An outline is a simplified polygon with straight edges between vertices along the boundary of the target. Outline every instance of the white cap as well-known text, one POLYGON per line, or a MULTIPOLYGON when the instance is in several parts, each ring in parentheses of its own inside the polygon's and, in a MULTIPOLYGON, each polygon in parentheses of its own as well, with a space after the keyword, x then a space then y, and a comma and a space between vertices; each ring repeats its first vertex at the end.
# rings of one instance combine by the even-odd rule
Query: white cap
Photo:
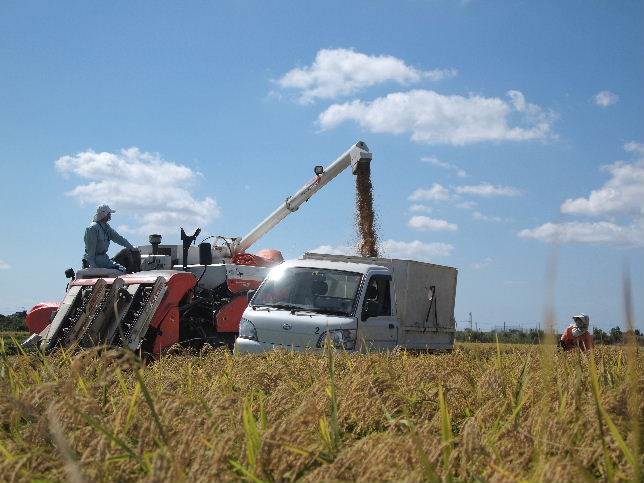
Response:
POLYGON ((576 324, 579 325, 583 326, 587 328, 589 324, 589 316, 585 314, 581 313, 572 317, 576 324))
POLYGON ((111 213, 115 213, 116 211, 111 209, 108 205, 101 205, 97 207, 96 213, 93 218, 93 221, 97 222, 102 219, 106 217, 107 215, 111 213))

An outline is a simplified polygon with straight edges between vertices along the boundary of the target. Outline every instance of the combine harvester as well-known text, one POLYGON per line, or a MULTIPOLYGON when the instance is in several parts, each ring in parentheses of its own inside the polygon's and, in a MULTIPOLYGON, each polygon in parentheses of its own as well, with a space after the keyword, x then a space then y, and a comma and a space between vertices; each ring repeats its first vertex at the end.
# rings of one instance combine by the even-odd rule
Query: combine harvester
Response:
POLYGON ((350 165, 355 175, 361 163, 371 163, 372 155, 365 143, 359 141, 327 167, 315 166, 315 178, 290 197, 270 215, 242 238, 217 237, 212 244, 204 242, 194 247, 200 230, 189 236, 181 229, 182 246, 161 244, 161 235, 150 235, 150 245, 138 246, 142 259, 128 268, 128 275, 114 270, 92 268, 66 271, 69 282, 64 300, 59 304, 40 304, 31 309, 27 316, 27 324, 32 336, 25 341, 26 346, 37 346, 44 351, 76 345, 85 348, 101 345, 116 346, 158 356, 164 350, 177 343, 199 348, 205 342, 232 346, 238 334, 241 316, 248 304, 248 291, 257 289, 271 268, 284 260, 278 250, 263 250, 254 255, 245 251, 350 165))

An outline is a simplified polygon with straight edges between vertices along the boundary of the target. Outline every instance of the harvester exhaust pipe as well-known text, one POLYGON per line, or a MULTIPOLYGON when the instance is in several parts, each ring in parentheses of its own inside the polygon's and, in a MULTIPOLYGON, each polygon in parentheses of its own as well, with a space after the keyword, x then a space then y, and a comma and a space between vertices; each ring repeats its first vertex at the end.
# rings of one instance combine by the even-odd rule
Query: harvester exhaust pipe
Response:
POLYGON ((364 142, 359 141, 327 167, 316 166, 314 170, 316 177, 293 195, 289 197, 270 215, 240 240, 233 247, 234 254, 243 252, 246 250, 287 216, 298 209, 301 205, 307 201, 317 192, 350 165, 355 176, 358 172, 359 166, 370 163, 372 159, 372 154, 364 142))

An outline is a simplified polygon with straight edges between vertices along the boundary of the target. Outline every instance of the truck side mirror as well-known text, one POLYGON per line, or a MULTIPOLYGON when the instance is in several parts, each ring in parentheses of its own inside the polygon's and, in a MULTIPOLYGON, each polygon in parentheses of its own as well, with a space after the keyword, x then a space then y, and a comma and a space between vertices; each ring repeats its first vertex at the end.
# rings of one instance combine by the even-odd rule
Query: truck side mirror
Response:
POLYGON ((362 315, 362 321, 369 319, 367 318, 378 316, 380 312, 380 303, 376 300, 367 299, 364 303, 362 315))
POLYGON ((248 302, 250 302, 256 292, 256 290, 249 290, 247 293, 247 298, 248 302))

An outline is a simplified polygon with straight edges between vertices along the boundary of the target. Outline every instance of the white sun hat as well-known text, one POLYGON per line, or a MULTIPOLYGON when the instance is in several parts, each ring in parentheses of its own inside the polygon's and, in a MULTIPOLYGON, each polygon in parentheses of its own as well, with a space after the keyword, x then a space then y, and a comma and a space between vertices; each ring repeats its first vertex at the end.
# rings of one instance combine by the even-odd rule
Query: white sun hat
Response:
POLYGON ((575 326, 572 331, 573 332, 573 336, 577 337, 577 336, 581 335, 587 331, 589 327, 589 316, 585 314, 581 313, 572 317, 575 323, 575 326))
POLYGON ((96 208, 96 213, 93 218, 93 222, 97 222, 105 217, 109 214, 111 213, 115 213, 116 211, 111 209, 108 205, 101 205, 96 208))

